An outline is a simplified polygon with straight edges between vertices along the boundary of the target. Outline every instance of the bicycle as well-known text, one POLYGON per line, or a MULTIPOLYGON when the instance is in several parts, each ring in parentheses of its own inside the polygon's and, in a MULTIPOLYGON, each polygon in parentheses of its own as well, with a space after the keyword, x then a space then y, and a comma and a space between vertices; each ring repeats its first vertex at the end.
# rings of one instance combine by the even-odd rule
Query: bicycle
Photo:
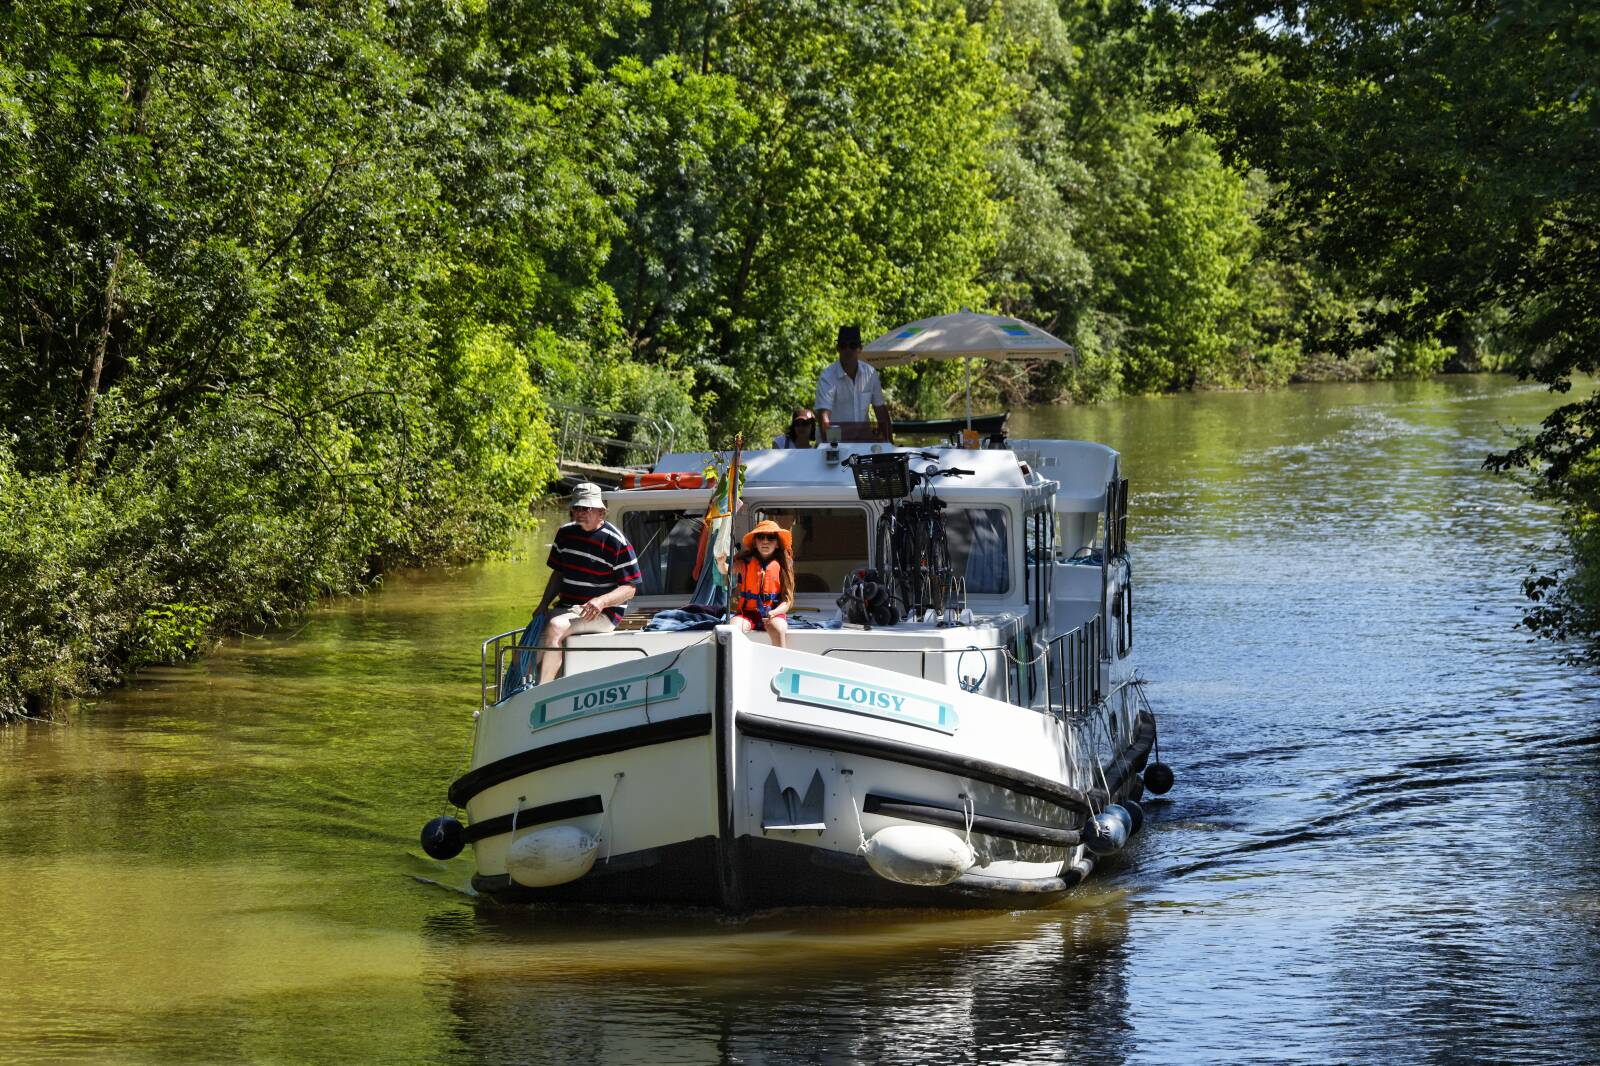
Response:
POLYGON ((957 468, 910 470, 909 459, 913 456, 936 462, 939 456, 929 452, 897 452, 854 455, 842 461, 853 470, 859 498, 884 500, 887 504, 877 523, 874 540, 874 561, 893 599, 903 606, 906 617, 918 617, 928 608, 942 612, 949 601, 954 582, 942 512, 946 505, 933 490, 932 479, 945 476, 967 476, 975 471, 957 468), (922 489, 922 499, 904 502, 918 484, 922 489))
POLYGON ((919 613, 927 607, 942 614, 950 602, 954 589, 955 581, 944 519, 945 501, 939 498, 933 484, 933 479, 945 476, 968 476, 974 471, 952 467, 943 469, 931 468, 912 473, 922 490, 920 499, 908 503, 904 509, 910 512, 911 531, 919 597, 914 607, 919 613), (920 598, 921 592, 926 592, 926 601, 920 598))

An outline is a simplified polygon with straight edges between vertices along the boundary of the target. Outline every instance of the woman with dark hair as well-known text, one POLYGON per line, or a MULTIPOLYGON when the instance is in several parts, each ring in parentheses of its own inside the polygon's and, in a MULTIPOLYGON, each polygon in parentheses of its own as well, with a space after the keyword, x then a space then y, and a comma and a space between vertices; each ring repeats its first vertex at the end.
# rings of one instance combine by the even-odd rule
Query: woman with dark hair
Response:
POLYGON ((801 407, 793 412, 790 425, 784 433, 774 438, 772 448, 777 449, 794 449, 813 448, 815 444, 815 433, 816 417, 810 409, 801 407))

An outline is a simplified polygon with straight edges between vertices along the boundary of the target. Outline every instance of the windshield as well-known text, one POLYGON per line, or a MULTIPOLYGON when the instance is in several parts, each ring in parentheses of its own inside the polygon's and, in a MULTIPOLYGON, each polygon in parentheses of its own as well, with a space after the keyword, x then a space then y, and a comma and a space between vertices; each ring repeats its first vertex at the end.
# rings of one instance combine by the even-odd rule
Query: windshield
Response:
POLYGON ((699 550, 699 540, 704 524, 704 508, 692 511, 678 509, 628 512, 622 518, 622 531, 636 551, 642 575, 640 595, 681 595, 687 599, 694 591, 696 582, 695 565, 699 550))
POLYGON ((840 592, 850 571, 866 565, 868 556, 867 513, 863 507, 785 507, 762 503, 755 508, 755 521, 770 519, 793 534, 796 594, 840 592))
POLYGON ((1004 508, 966 508, 950 507, 943 513, 952 569, 956 576, 964 578, 967 594, 1002 594, 1009 591, 1010 581, 1006 512, 1004 508))

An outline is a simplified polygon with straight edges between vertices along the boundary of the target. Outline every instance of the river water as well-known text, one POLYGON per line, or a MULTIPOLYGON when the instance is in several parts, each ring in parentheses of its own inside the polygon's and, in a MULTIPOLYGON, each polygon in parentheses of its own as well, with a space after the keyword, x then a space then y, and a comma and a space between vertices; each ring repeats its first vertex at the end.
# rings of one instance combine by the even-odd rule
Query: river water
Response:
POLYGON ((463 893, 471 860, 430 861, 416 839, 462 762, 476 696, 479 639, 523 622, 545 576, 537 532, 520 559, 395 576, 376 594, 326 605, 294 630, 235 641, 195 666, 160 670, 52 725, 0 730, 0 882, 9 931, 0 941, 0 1061, 546 1063, 1593 1061, 1600 1058, 1600 683, 1515 631, 1521 574, 1554 546, 1554 518, 1511 481, 1481 472, 1482 456, 1553 406, 1547 394, 1494 377, 1125 401, 1097 409, 1036 409, 1013 417, 1016 435, 1088 437, 1119 448, 1133 484, 1137 651, 1162 725, 1161 751, 1179 778, 1132 847, 1057 908, 1008 914, 788 910, 734 919, 687 911, 513 911, 477 904, 463 893))

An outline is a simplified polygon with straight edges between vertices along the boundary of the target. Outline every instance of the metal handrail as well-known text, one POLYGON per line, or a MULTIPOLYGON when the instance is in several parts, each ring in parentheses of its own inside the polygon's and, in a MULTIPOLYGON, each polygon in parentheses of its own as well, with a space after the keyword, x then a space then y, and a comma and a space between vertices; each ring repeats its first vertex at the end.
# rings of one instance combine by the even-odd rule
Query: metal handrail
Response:
POLYGON ((1101 665, 1107 661, 1105 635, 1105 621, 1103 612, 1083 624, 1051 639, 1045 656, 1047 705, 1053 714, 1057 707, 1065 714, 1082 713, 1107 697, 1102 688, 1101 665), (1058 678, 1059 702, 1052 691, 1049 666, 1052 655, 1059 665, 1058 678))
POLYGON ((561 414, 557 444, 558 460, 584 461, 585 456, 578 453, 584 445, 622 449, 625 455, 629 452, 638 452, 646 458, 639 465, 652 465, 673 448, 675 441, 675 430, 671 423, 660 417, 605 410, 550 401, 549 408, 561 414), (588 426, 589 419, 600 419, 608 422, 631 424, 648 431, 646 439, 625 440, 604 432, 590 432, 588 426))
MULTIPOLYGON (((655 654, 642 647, 633 645, 608 644, 601 647, 573 647, 538 644, 525 646, 515 642, 524 630, 517 629, 485 639, 480 648, 480 705, 483 710, 500 702, 504 685, 506 660, 509 655, 520 652, 535 653, 560 649, 565 655, 592 654, 621 651, 634 653, 643 658, 655 654), (510 644, 501 644, 508 638, 513 638, 510 644), (493 675, 489 673, 491 660, 493 664, 493 675), (488 695, 493 691, 494 699, 488 695)), ((528 687, 537 687, 538 683, 531 674, 525 678, 528 687)))

